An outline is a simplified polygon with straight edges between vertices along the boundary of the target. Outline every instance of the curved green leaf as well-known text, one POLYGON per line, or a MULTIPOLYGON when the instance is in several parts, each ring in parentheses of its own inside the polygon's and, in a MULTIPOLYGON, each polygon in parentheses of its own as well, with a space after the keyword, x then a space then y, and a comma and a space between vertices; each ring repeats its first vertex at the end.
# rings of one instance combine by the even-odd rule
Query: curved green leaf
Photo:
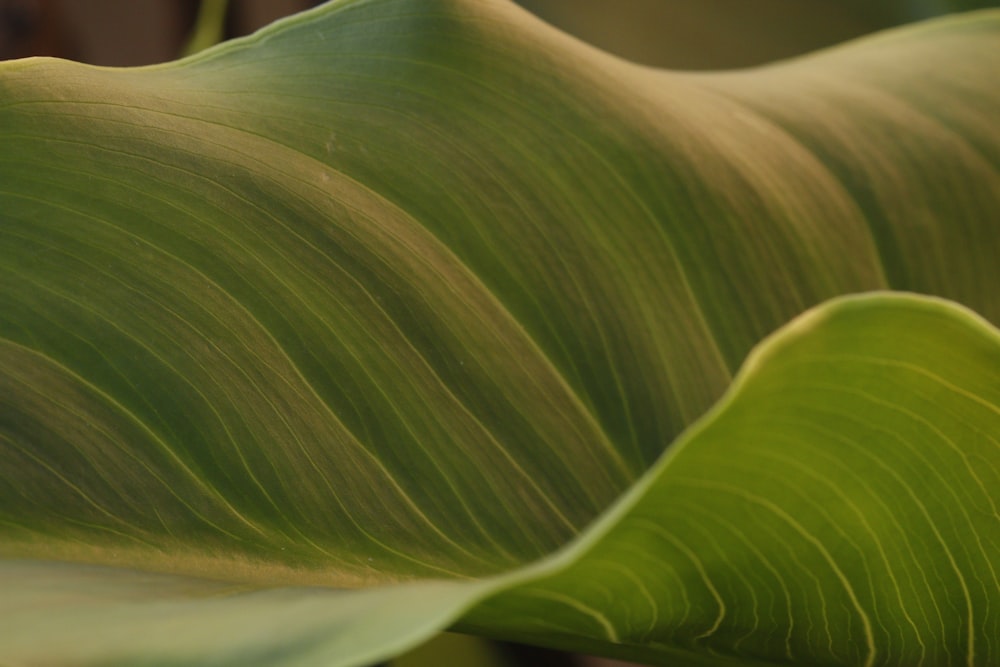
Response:
POLYGON ((833 301, 794 320, 750 356, 726 397, 676 443, 644 479, 580 541, 586 555, 552 577, 499 596, 474 612, 465 627, 561 646, 581 646, 579 634, 594 639, 593 649, 606 651, 608 642, 623 656, 659 662, 664 646, 688 648, 699 655, 778 664, 833 665, 988 665, 997 660, 1000 619, 993 611, 1000 591, 1000 453, 1000 330, 947 302, 887 294, 833 301))
MULTIPOLYGON (((990 79, 1000 64, 1000 14, 984 12, 878 37, 807 59, 739 74, 693 76, 647 70, 613 59, 559 35, 504 2, 386 0, 339 2, 176 64, 132 70, 102 69, 43 59, 5 63, 0 74, 0 556, 95 563, 263 585, 300 584, 351 588, 428 577, 498 577, 458 586, 429 583, 412 588, 428 608, 399 606, 398 638, 377 649, 359 638, 343 665, 400 650, 489 593, 563 565, 501 575, 566 545, 633 483, 675 437, 715 403, 752 345, 803 310, 836 295, 889 287, 939 294, 1000 321, 1000 243, 994 212, 1000 208, 1000 90, 990 79)), ((94 570, 59 570, 69 599, 57 619, 72 643, 38 642, 23 606, 40 593, 32 565, 11 561, 1 569, 11 588, 4 614, 23 618, 0 644, 19 657, 43 645, 94 661, 142 646, 188 661, 215 642, 211 619, 246 603, 246 631, 223 627, 234 647, 222 660, 273 659, 355 641, 317 637, 356 605, 397 606, 393 592, 356 593, 347 606, 327 591, 264 593, 191 606, 177 586, 217 594, 217 586, 94 570), (294 608, 284 619, 314 618, 281 639, 256 632, 275 596, 294 608), (172 631, 146 645, 140 632, 96 631, 114 619, 127 629, 160 624, 193 633, 187 645, 172 631)), ((716 652, 841 659, 814 619, 799 637, 774 614, 759 635, 742 616, 685 636, 718 612, 678 603, 665 581, 663 626, 642 639, 636 608, 613 613, 613 636, 647 658, 703 644, 716 652)), ((939 632, 896 629, 887 611, 884 636, 847 613, 848 632, 898 656, 964 654, 963 620, 943 621, 939 632)), ((497 599, 466 622, 531 637, 533 624, 508 629, 491 611, 532 596, 566 597, 564 579, 548 587, 497 599)), ((592 616, 569 631, 607 651, 607 628, 592 616)), ((805 592, 786 607, 818 613, 817 596, 805 592)), ((580 592, 584 608, 606 592, 580 592)), ((649 556, 677 560, 668 547, 649 556)))
POLYGON ((1000 542, 1000 459, 997 446, 1000 429, 1000 331, 950 303, 908 295, 874 295, 831 302, 793 321, 753 353, 726 396, 591 528, 555 556, 500 577, 464 582, 429 581, 352 591, 300 587, 260 591, 212 582, 82 566, 9 561, 0 565, 4 596, 0 601, 0 655, 9 659, 162 665, 201 664, 361 665, 391 656, 456 620, 460 629, 655 662, 681 658, 685 664, 933 665, 990 664, 996 657, 1000 620, 990 611, 1000 586, 994 565, 1000 542))

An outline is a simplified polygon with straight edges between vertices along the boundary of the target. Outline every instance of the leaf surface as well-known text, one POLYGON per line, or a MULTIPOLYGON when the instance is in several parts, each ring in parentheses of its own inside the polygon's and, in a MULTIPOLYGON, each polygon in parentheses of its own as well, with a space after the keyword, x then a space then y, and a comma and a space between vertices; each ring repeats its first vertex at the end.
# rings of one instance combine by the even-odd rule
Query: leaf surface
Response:
POLYGON ((0 567, 5 596, 0 601, 0 655, 15 660, 89 664, 214 664, 362 665, 390 657, 454 622, 462 630, 658 663, 859 665, 988 664, 996 657, 998 620, 989 610, 997 595, 998 497, 1000 410, 1000 332, 976 316, 948 302, 909 295, 882 294, 837 300, 806 313, 770 338, 753 353, 725 397, 592 526, 557 554, 503 576, 461 582, 434 580, 349 591, 310 587, 266 589, 72 564, 6 561, 0 567))
MULTIPOLYGON (((72 561, 183 575, 193 580, 52 565, 70 600, 52 623, 67 643, 16 640, 12 630, 0 644, 20 660, 41 644, 96 661, 145 648, 163 660, 191 660, 226 635, 219 660, 278 660, 267 649, 358 664, 383 651, 337 620, 393 608, 401 620, 370 627, 389 652, 400 650, 495 592, 560 570, 575 554, 528 566, 572 542, 599 542, 582 531, 657 461, 669 443, 716 403, 752 346, 802 311, 838 295, 887 288, 921 291, 957 300, 995 322, 1000 320, 1000 243, 995 212, 1000 209, 1000 90, 989 78, 1000 68, 1000 16, 986 11, 876 37, 813 57, 743 73, 690 76, 636 67, 582 46, 502 2, 384 0, 335 3, 175 64, 125 71, 40 59, 4 63, 0 71, 0 519, 7 616, 20 614, 50 575, 26 559, 72 561), (382 589, 343 598, 328 591, 415 580, 414 607, 382 589), (195 579, 318 587, 217 597, 231 591, 195 579), (257 633, 273 604, 296 632, 257 633), (211 628, 231 607, 244 609, 246 630, 211 628), (145 645, 142 631, 167 619, 171 631, 145 645)), ((648 558, 668 564, 648 633, 640 602, 605 618, 570 613, 567 634, 655 659, 674 650, 865 661, 869 656, 962 655, 984 626, 977 611, 995 595, 968 585, 967 615, 938 611, 910 623, 873 589, 837 588, 837 576, 781 602, 758 543, 748 542, 763 600, 728 616, 692 596, 684 548, 662 538, 648 558), (801 608, 821 616, 787 631, 787 615, 801 608)), ((488 632, 562 642, 545 623, 508 629, 495 610, 541 597, 604 613, 614 596, 558 576, 548 584, 495 598, 464 623, 488 632)), ((727 513, 684 487, 694 507, 719 518, 676 530, 728 554, 727 513)), ((915 582, 925 567, 941 580, 941 600, 958 605, 951 574, 922 562, 900 565, 915 582)), ((845 492, 813 484, 768 501, 786 510, 806 491, 815 503, 845 492)), ((988 457, 963 430, 953 458, 988 457)), ((995 348, 984 345, 987 377, 957 375, 952 384, 995 378, 995 348)), ((984 576, 983 561, 970 551, 952 568, 984 576)), ((821 513, 808 517, 826 537, 846 527, 821 513)), ((735 475, 706 453, 705 474, 735 475)), ((819 459, 840 450, 817 435, 819 459)), ((995 524, 986 519, 974 534, 987 542, 995 524)), ((987 422, 969 421, 971 431, 992 438, 987 422)), ((734 601, 749 596, 725 573, 734 601)), ((38 613, 54 614, 51 597, 40 596, 38 613)), ((971 512, 979 497, 948 510, 971 512)), ((867 559, 855 576, 875 577, 867 559)), ((760 460, 731 461, 760 471, 760 460)), ((615 537, 607 549, 633 549, 615 537)))

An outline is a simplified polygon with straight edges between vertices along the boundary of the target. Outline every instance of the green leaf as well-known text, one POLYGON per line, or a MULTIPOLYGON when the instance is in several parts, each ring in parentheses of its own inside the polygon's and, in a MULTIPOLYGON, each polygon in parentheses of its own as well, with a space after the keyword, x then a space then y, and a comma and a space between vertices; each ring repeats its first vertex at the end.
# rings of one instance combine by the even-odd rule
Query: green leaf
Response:
POLYGON ((1000 330, 947 302, 906 295, 874 295, 831 301, 792 322, 753 352, 721 403, 680 438, 650 472, 574 548, 586 554, 549 578, 500 595, 473 613, 466 627, 563 646, 580 646, 579 634, 593 638, 595 651, 610 642, 622 656, 662 662, 664 646, 685 647, 700 655, 785 664, 824 665, 986 665, 996 662, 1000 621, 991 611, 1000 591, 996 560, 1000 547, 1000 330))
POLYGON ((242 590, 238 585, 80 565, 26 561, 0 562, 0 580, 5 594, 0 598, 0 660, 19 664, 224 665, 369 665, 418 643, 454 619, 456 613, 482 584, 433 581, 353 591, 306 587, 262 590, 242 590))
POLYGON ((457 627, 482 633, 657 662, 680 657, 687 664, 991 664, 1000 621, 988 611, 997 594, 998 459, 996 434, 1000 432, 1000 331, 952 303, 913 296, 885 294, 834 301, 803 315, 755 350, 721 403, 690 429, 646 475, 592 527, 555 556, 502 577, 465 582, 432 581, 355 591, 308 588, 249 590, 219 583, 82 566, 11 561, 1 565, 0 655, 9 659, 137 664, 366 664, 406 649, 479 603, 457 627))
MULTIPOLYGON (((625 510, 601 514, 628 490, 623 506, 657 495, 650 467, 697 460, 697 447, 667 445, 716 403, 752 346, 806 309, 832 297, 881 288, 913 290, 952 298, 1000 322, 1000 91, 989 76, 1000 66, 1000 13, 975 14, 887 34, 820 55, 745 73, 694 76, 633 67, 559 35, 505 2, 385 0, 337 2, 175 64, 116 71, 39 58, 0 66, 0 659, 357 663, 382 659, 455 620, 492 594, 538 577, 556 577, 493 599, 464 622, 482 631, 656 659, 704 648, 807 662, 847 657, 864 663, 869 638, 889 661, 963 655, 995 590, 963 605, 937 562, 898 565, 940 586, 939 618, 928 611, 910 625, 893 600, 939 599, 909 590, 887 600, 852 583, 856 604, 833 577, 780 602, 762 572, 747 576, 766 598, 722 619, 690 590, 701 579, 668 538, 636 565, 669 563, 654 597, 659 624, 645 635, 645 600, 616 609, 617 595, 559 572, 592 543, 628 552, 628 540, 599 539, 625 510), (595 614, 569 615, 565 638, 531 616, 567 598, 595 614), (233 595, 198 578, 256 586, 309 586, 233 595), (160 572, 158 575, 40 563, 48 559, 160 572), (423 580, 344 596, 329 590, 423 580), (501 609, 534 608, 509 628, 501 609)), ((944 375, 953 384, 987 382, 996 366, 995 334, 942 306, 953 338, 937 338, 931 324, 887 329, 918 340, 905 363, 927 364, 918 348, 985 336, 979 374, 944 375)), ((679 528, 721 553, 721 525, 742 520, 719 505, 717 524, 679 528)), ((787 490, 771 503, 818 502, 837 494, 818 483, 787 490)), ((826 536, 848 529, 826 515, 809 517, 826 536)), ((955 458, 996 456, 958 439, 955 458)), ((983 577, 982 563, 967 553, 955 567, 983 577)), ((715 591, 744 602, 743 578, 715 591)), ((824 566, 804 542, 794 558, 824 566)), ((693 515, 715 509, 692 492, 693 515)), ((950 405, 930 428, 947 434, 950 405)), ((988 439, 993 421, 967 423, 988 439)), ((751 562, 768 536, 746 543, 751 562)), ((876 576, 867 559, 850 574, 876 576)), ((966 488, 960 476, 944 477, 946 487, 966 488)), ((985 545, 993 523, 972 534, 985 545)), ((973 512, 975 498, 948 511, 973 512)))

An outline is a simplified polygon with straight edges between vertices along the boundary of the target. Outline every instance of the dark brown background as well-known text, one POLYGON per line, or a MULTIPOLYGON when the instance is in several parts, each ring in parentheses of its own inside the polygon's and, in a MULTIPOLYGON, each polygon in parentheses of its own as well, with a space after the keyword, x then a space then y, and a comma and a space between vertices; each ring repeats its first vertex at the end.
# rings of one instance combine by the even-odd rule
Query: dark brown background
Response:
MULTIPOLYGON (((639 62, 683 69, 727 68, 751 65, 812 50, 895 24, 926 17, 942 10, 946 0, 883 0, 875 4, 867 0, 517 0, 548 21, 596 45, 639 62)), ((196 17, 199 0, 0 0, 0 60, 44 54, 104 65, 141 65, 176 59, 196 17)), ((278 18, 319 3, 308 0, 231 0, 226 25, 226 37, 245 35, 278 18)), ((987 0, 961 0, 970 5, 998 4, 987 0)))

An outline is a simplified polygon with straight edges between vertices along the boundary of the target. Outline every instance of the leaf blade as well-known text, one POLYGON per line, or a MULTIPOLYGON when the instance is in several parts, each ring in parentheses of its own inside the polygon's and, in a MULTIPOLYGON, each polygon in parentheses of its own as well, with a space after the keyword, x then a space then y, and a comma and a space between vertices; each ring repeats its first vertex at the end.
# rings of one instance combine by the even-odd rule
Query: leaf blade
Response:
MULTIPOLYGON (((953 20, 780 67, 742 74, 696 77, 637 69, 555 35, 500 3, 399 3, 340 3, 177 65, 119 72, 40 60, 3 66, 3 119, 0 331, 6 383, 0 505, 5 555, 89 560, 260 583, 366 584, 429 576, 480 577, 530 562, 571 540, 720 395, 749 347, 802 309, 844 292, 913 287, 957 297, 995 319, 994 277, 997 132, 985 121, 997 107, 996 95, 972 80, 995 63, 996 13, 953 20), (935 185, 931 235, 948 245, 923 274, 917 264, 888 271, 883 237, 906 236, 928 171, 954 150, 960 155, 943 184, 969 177, 971 192, 935 185), (935 59, 934 89, 963 92, 968 110, 941 113, 958 140, 923 122, 908 128, 915 108, 933 102, 918 91, 923 74, 900 71, 895 62, 913 52, 935 59), (876 119, 880 131, 909 134, 893 161, 915 165, 901 181, 846 131, 863 127, 846 112, 876 119), (810 100, 782 109, 767 97, 783 83, 808 83, 809 72, 825 74, 810 100), (895 89, 906 109, 843 83, 860 72, 895 89), (959 81, 948 81, 948 63, 984 53, 959 81)), ((826 651, 824 606, 816 605, 804 631, 775 623, 763 637, 714 608, 748 583, 737 576, 701 588, 692 620, 677 602, 654 629, 682 648, 627 648, 654 659, 676 650, 810 654, 818 660, 869 659, 872 653, 826 651)), ((573 639, 614 653, 636 630, 588 599, 568 595, 557 579, 523 594, 572 611, 573 639)), ((918 627, 958 656, 964 640, 930 611, 883 629, 877 613, 850 615, 847 634, 919 659, 909 641, 918 627)), ((837 576, 834 553, 797 543, 840 587, 809 579, 810 587, 857 611, 871 601, 837 576)), ((669 533, 659 547, 687 577, 660 583, 683 600, 684 581, 712 581, 669 533)), ((945 603, 966 600, 953 574, 937 574, 948 583, 945 603)), ((720 553, 718 537, 688 526, 709 553, 720 553)), ((439 608, 436 623, 486 593, 477 594, 439 608)), ((771 609, 783 609, 781 586, 769 592, 771 609)), ((502 581, 548 573, 549 564, 502 581)), ((649 602, 640 593, 626 619, 649 602)), ((492 605, 521 604, 515 593, 492 605)), ((618 571, 623 590, 637 583, 618 571)))

